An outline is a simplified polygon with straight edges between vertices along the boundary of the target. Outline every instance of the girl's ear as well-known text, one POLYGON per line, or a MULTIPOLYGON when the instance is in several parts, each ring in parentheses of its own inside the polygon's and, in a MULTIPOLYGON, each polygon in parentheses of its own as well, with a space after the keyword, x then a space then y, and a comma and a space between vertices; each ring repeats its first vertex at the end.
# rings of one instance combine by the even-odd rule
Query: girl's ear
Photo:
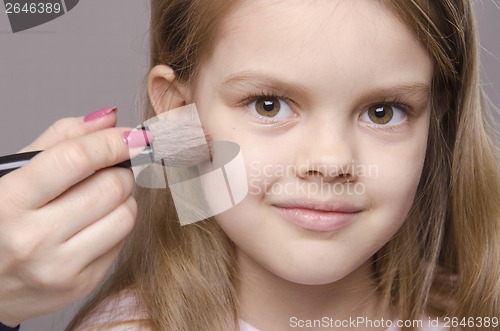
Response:
POLYGON ((175 73, 171 67, 164 65, 157 65, 151 69, 148 78, 148 94, 154 110, 157 115, 171 109, 175 109, 188 104, 189 96, 189 90, 187 86, 181 82, 177 81, 175 73))

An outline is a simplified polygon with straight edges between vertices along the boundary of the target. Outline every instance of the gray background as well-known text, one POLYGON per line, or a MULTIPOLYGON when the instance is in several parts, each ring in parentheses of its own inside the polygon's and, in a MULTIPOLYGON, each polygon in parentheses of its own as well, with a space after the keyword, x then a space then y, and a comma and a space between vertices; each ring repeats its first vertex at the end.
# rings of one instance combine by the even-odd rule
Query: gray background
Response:
MULTIPOLYGON (((139 121, 135 111, 140 108, 147 70, 149 5, 147 0, 124 1, 120 0, 83 0, 72 10, 60 18, 30 30, 13 34, 10 29, 8 19, 0 3, 0 155, 13 153, 29 143, 54 121, 63 117, 80 116, 106 106, 119 106, 119 125, 133 126, 139 121)), ((488 95, 495 106, 500 106, 500 0, 475 1, 482 47, 483 81, 488 95)), ((73 304, 63 311, 23 322, 22 331, 60 331, 79 305, 73 304)))

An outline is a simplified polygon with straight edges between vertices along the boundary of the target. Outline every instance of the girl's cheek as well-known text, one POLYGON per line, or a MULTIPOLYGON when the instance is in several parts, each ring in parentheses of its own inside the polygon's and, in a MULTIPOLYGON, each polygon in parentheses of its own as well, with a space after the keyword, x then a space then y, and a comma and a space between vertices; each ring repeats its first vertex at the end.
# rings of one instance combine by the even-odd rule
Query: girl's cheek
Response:
POLYGON ((391 209, 397 213, 407 213, 413 202, 417 188, 421 175, 425 153, 425 147, 420 144, 407 145, 397 149, 392 150, 391 153, 366 153, 371 160, 370 175, 360 179, 366 186, 366 190, 373 208, 380 207, 387 210, 391 209))

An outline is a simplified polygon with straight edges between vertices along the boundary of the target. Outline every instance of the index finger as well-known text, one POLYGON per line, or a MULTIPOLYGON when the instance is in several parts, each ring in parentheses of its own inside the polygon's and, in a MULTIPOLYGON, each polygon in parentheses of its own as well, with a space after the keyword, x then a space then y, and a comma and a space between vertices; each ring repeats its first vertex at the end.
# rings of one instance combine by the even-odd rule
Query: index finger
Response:
POLYGON ((62 141, 75 138, 89 134, 96 131, 115 126, 116 124, 116 107, 107 107, 92 113, 86 117, 70 118, 64 118, 55 122, 34 141, 29 145, 23 148, 20 152, 34 151, 39 150, 45 150, 62 141), (97 115, 102 115, 96 120, 85 120, 93 115, 97 115))
POLYGON ((23 167, 3 177, 7 189, 17 206, 26 209, 36 209, 56 198, 72 186, 81 181, 100 169, 112 166, 130 158, 132 154, 139 153, 153 138, 149 131, 145 136, 144 132, 125 128, 111 128, 61 143, 39 154, 23 167), (128 140, 123 139, 126 135, 128 140), (131 145, 130 149, 127 142, 131 145))

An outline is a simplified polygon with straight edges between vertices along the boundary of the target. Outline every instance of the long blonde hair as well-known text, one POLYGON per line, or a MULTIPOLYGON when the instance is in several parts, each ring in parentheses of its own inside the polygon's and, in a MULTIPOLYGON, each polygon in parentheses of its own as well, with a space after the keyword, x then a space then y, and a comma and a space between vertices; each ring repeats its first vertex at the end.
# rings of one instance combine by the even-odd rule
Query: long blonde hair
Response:
MULTIPOLYGON (((478 44, 470 0, 380 0, 395 12, 422 43, 434 60, 435 68, 432 90, 432 112, 425 166, 414 203, 405 223, 397 233, 373 258, 373 267, 383 305, 395 309, 402 320, 414 320, 426 315, 457 317, 500 317, 500 182, 498 153, 491 117, 484 102, 479 81, 478 44)), ((155 330, 230 330, 237 325, 237 301, 235 288, 238 272, 233 245, 213 219, 181 227, 168 190, 136 188, 139 211, 137 225, 128 239, 113 272, 105 283, 74 319, 66 330, 72 330, 105 299, 126 289, 131 289, 140 297, 147 312, 147 318, 135 322, 148 324, 155 330)), ((173 68, 179 81, 193 84, 198 70, 210 55, 218 36, 222 21, 236 1, 220 0, 151 0, 151 67, 165 63, 173 68)), ((155 116, 150 103, 146 106, 145 119, 155 116)), ((483 326, 480 330, 491 329, 483 326)))

